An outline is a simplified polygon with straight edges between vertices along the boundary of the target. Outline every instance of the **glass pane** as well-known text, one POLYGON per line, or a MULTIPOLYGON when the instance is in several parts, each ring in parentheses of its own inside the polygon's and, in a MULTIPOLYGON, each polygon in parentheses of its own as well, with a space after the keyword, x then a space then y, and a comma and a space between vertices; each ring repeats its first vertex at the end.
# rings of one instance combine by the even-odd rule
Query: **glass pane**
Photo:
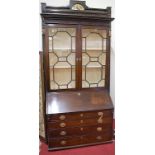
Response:
POLYGON ((87 67, 86 70, 86 81, 91 84, 98 83, 101 79, 101 68, 92 68, 94 67, 90 68, 87 67))
POLYGON ((49 28, 49 64, 50 70, 49 68, 50 76, 50 89, 62 89, 75 88, 75 36, 76 32, 75 28, 49 28))
POLYGON ((58 32, 53 36, 53 46, 54 50, 66 50, 66 51, 71 49, 71 36, 66 32, 60 32, 62 31, 58 32))
POLYGON ((105 78, 106 52, 106 39, 107 33, 106 35, 106 30, 96 29, 83 29, 82 32, 82 86, 83 88, 100 87, 104 87, 105 85, 105 78))

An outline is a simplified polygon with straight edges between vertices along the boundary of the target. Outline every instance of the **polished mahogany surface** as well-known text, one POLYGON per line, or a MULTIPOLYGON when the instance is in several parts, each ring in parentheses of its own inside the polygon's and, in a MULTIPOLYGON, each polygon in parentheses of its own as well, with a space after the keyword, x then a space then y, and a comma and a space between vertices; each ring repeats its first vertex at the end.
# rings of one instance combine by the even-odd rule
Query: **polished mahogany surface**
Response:
POLYGON ((78 91, 54 92, 48 92, 46 98, 47 98, 46 103, 47 103, 46 112, 48 114, 56 114, 63 113, 76 112, 87 111, 91 111, 103 109, 113 109, 113 107, 111 99, 107 90, 99 90, 93 91, 87 90, 89 91, 80 90, 82 91, 78 91))

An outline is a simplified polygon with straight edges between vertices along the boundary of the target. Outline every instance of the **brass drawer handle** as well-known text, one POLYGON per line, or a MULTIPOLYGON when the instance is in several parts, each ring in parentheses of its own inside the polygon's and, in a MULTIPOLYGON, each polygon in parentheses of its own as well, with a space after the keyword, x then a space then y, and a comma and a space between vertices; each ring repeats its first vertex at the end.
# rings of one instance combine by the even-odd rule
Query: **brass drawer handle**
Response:
POLYGON ((96 138, 97 140, 101 140, 102 138, 102 136, 97 136, 96 138))
POLYGON ((60 123, 60 127, 65 127, 66 125, 66 123, 60 123))
POLYGON ((61 135, 63 136, 66 135, 66 131, 61 131, 60 134, 61 135))
POLYGON ((62 115, 58 118, 61 120, 65 120, 66 116, 64 115, 62 115))
POLYGON ((98 112, 99 117, 98 122, 99 123, 103 123, 103 112, 98 112))
POLYGON ((81 112, 80 117, 83 117, 83 114, 81 112))
POLYGON ((97 131, 100 132, 102 131, 102 127, 97 127, 97 131))
POLYGON ((63 139, 60 143, 61 145, 65 145, 67 142, 64 140, 63 139))
POLYGON ((103 116, 104 113, 102 112, 98 112, 99 117, 100 116, 103 116))

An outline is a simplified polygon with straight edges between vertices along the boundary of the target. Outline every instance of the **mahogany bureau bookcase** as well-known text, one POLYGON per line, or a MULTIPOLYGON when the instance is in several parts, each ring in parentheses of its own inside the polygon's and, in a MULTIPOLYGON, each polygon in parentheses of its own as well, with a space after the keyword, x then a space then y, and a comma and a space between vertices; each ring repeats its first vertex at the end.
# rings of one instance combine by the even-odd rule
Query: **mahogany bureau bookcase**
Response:
POLYGON ((44 3, 42 3, 42 10, 41 14, 42 20, 43 50, 43 63, 44 75, 45 97, 44 119, 46 140, 48 145, 48 150, 57 150, 77 147, 93 145, 111 142, 113 137, 113 131, 112 127, 113 121, 113 105, 109 94, 110 78, 110 45, 111 23, 112 20, 111 15, 111 8, 101 9, 89 8, 85 3, 85 1, 71 1, 69 7, 56 7, 48 6, 44 3))

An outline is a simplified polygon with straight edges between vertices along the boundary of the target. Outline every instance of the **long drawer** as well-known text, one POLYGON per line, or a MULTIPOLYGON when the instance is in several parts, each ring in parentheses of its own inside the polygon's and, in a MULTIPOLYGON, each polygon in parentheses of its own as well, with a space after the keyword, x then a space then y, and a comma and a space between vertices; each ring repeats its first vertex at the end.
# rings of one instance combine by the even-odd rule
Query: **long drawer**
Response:
POLYGON ((56 114, 48 115, 47 117, 48 121, 59 121, 68 120, 72 120, 85 119, 92 118, 96 117, 95 118, 103 116, 101 117, 105 118, 103 117, 108 117, 112 115, 113 115, 113 110, 103 110, 99 111, 93 111, 85 112, 71 113, 63 114, 65 113, 61 114, 56 114))
POLYGON ((66 147, 80 145, 92 144, 110 141, 112 140, 112 134, 111 134, 108 132, 104 134, 98 134, 94 135, 94 134, 82 136, 78 136, 67 138, 57 138, 49 139, 48 145, 49 143, 49 148, 54 149, 59 148, 57 149, 64 147, 64 148, 66 147))
POLYGON ((112 120, 113 120, 112 116, 109 117, 101 118, 102 117, 96 118, 83 119, 79 120, 68 120, 68 121, 66 120, 58 122, 48 122, 48 129, 56 129, 69 127, 84 126, 100 125, 108 124, 112 124, 112 120))
POLYGON ((112 132, 112 124, 107 124, 105 125, 86 126, 76 127, 65 128, 57 129, 49 130, 48 133, 48 137, 52 138, 57 137, 71 136, 84 135, 90 133, 94 134, 94 133, 96 134, 97 133, 112 132))

